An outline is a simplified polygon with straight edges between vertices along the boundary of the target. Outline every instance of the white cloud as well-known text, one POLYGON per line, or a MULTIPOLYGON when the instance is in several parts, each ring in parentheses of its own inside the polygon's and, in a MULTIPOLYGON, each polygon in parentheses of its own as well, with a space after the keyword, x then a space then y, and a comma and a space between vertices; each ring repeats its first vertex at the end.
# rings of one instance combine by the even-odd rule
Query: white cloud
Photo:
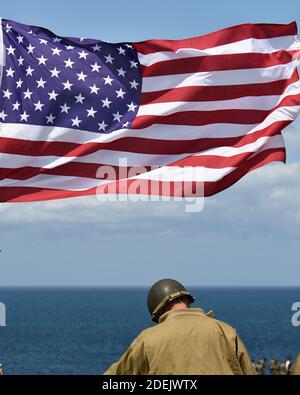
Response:
MULTIPOLYGON (((260 233, 267 231, 273 234, 287 232, 286 235, 292 235, 297 236, 300 229, 300 163, 295 163, 287 165, 278 164, 267 166, 250 173, 242 180, 233 187, 224 193, 220 199, 217 194, 213 199, 214 200, 213 209, 215 217, 219 215, 222 219, 223 225, 228 224, 237 225, 244 231, 260 233)), ((209 211, 210 202, 208 202, 206 209, 209 211)))
POLYGON ((288 143, 300 145, 300 120, 296 121, 290 125, 285 129, 284 128, 283 134, 285 138, 285 142, 290 142, 288 143))
POLYGON ((142 220, 146 221, 155 218, 167 217, 177 218, 185 215, 184 208, 178 209, 178 203, 174 202, 160 202, 156 203, 146 202, 99 202, 95 196, 83 197, 44 202, 30 203, 9 203, 0 205, 0 216, 2 224, 33 224, 60 223, 65 225, 72 224, 85 224, 105 226, 116 226, 120 224, 126 225, 135 224, 142 220))

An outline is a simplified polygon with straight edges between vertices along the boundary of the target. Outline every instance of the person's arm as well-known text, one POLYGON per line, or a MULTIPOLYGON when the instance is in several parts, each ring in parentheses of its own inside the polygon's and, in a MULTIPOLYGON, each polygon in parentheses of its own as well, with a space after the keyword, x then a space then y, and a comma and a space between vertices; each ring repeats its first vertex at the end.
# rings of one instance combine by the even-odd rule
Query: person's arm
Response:
POLYGON ((237 336, 236 341, 236 349, 237 355, 241 369, 244 375, 256 375, 256 371, 246 348, 243 342, 239 336, 237 336))
POLYGON ((144 342, 139 336, 130 346, 128 349, 117 362, 112 365, 103 375, 143 375, 148 374, 149 370, 149 366, 144 342))

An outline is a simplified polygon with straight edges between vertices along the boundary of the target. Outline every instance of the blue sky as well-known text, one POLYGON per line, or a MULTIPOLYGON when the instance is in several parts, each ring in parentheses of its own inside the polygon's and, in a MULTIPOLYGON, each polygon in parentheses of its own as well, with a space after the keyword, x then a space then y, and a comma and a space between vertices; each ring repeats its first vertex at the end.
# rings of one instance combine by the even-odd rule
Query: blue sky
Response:
MULTIPOLYGON (((300 208, 300 124, 299 119, 284 132, 288 153, 288 165, 273 164, 250 174, 232 188, 206 200, 204 212, 192 214, 185 213, 182 203, 99 203, 94 197, 89 197, 51 202, 12 205, 4 204, 0 206, 0 247, 3 251, 0 255, 0 285, 148 285, 162 277, 174 277, 188 285, 298 285, 300 277, 299 252, 300 208)), ((82 2, 52 0, 52 2, 28 1, 1 2, 0 11, 2 17, 45 27, 61 35, 96 38, 107 41, 135 41, 153 38, 177 39, 203 34, 228 26, 248 22, 287 23, 295 19, 300 24, 299 1, 274 2, 253 0, 249 2, 231 1, 188 1, 182 2, 168 1, 113 1, 109 2, 86 0, 82 2)))

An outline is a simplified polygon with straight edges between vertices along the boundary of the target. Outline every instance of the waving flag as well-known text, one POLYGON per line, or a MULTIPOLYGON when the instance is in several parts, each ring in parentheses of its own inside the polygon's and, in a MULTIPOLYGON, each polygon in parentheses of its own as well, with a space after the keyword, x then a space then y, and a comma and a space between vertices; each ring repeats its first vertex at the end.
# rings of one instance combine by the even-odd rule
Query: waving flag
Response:
POLYGON ((97 40, 60 37, 43 28, 26 25, 2 19, 0 34, 0 202, 38 201, 99 193, 132 193, 185 196, 193 193, 198 184, 204 185, 204 196, 212 195, 230 186, 251 170, 273 161, 285 161, 285 151, 281 130, 294 120, 300 108, 300 83, 297 69, 299 48, 296 23, 283 25, 265 24, 246 24, 232 27, 199 37, 181 40, 152 40, 134 43, 108 43, 97 40), (189 193, 182 186, 187 182, 190 186, 189 193))

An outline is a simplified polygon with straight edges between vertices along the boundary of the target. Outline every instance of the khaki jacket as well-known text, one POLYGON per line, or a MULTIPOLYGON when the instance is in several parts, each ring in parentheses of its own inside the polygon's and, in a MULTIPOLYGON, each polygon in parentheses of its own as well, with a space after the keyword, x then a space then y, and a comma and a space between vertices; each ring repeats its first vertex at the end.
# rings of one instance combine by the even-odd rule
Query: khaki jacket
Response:
POLYGON ((158 324, 141 332, 118 362, 114 363, 104 374, 109 375, 173 375, 177 374, 212 375, 232 375, 255 374, 255 370, 244 345, 238 336, 235 329, 224 323, 208 316, 200 308, 187 308, 178 310, 171 310, 161 316, 158 324))

